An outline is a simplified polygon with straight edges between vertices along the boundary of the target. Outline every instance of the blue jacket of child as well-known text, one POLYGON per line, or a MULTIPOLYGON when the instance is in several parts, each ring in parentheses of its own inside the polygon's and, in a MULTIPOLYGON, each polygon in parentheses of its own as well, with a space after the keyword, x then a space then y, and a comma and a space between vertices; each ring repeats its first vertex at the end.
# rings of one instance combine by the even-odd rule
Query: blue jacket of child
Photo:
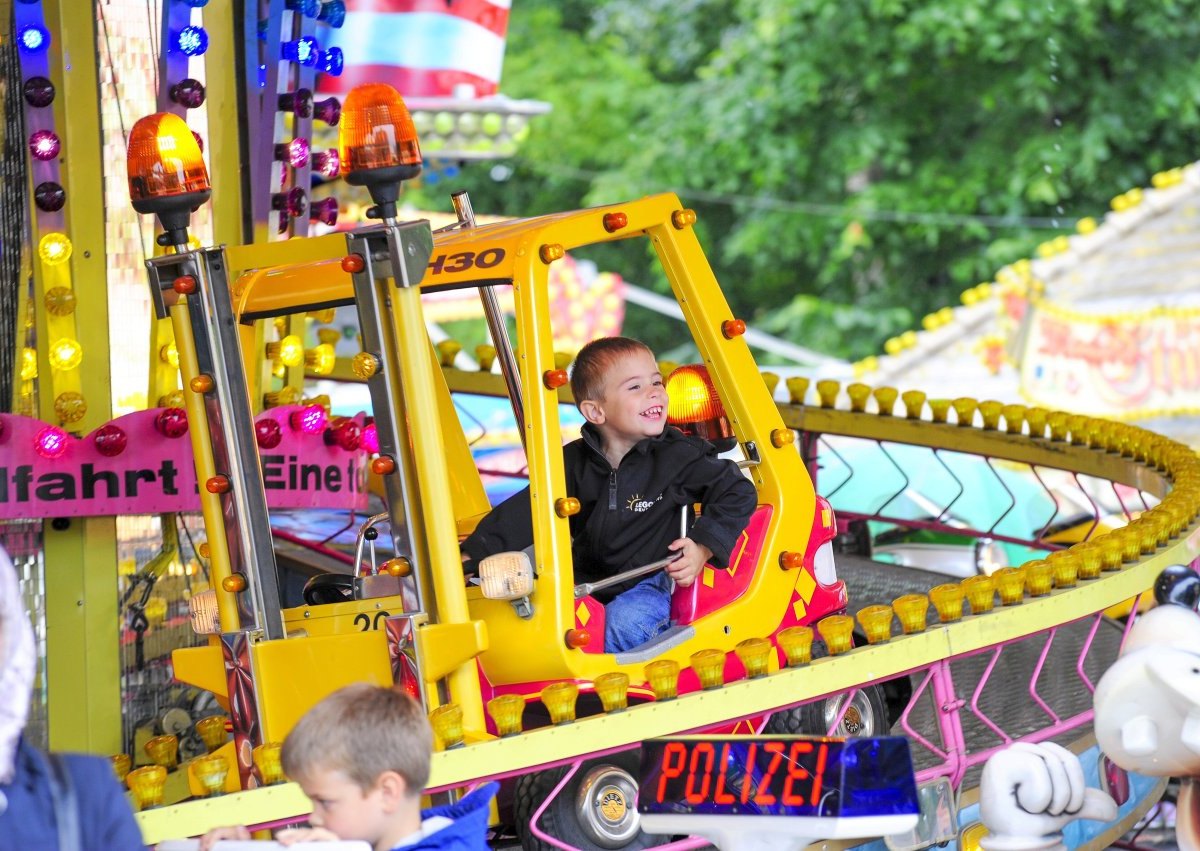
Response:
POLYGON ((499 782, 489 782, 474 790, 458 802, 422 811, 422 821, 438 816, 451 819, 451 823, 422 837, 412 844, 398 846, 394 851, 471 851, 489 851, 486 839, 489 819, 490 803, 499 789, 499 782))
MULTIPOLYGON (((72 755, 63 757, 75 793, 82 844, 84 851, 142 851, 145 846, 129 805, 114 774, 109 760, 102 757, 72 755)), ((5 810, 0 816, 0 851, 50 850, 59 848, 48 761, 22 738, 18 745, 15 761, 15 775, 11 784, 0 786, 6 802, 5 810)))

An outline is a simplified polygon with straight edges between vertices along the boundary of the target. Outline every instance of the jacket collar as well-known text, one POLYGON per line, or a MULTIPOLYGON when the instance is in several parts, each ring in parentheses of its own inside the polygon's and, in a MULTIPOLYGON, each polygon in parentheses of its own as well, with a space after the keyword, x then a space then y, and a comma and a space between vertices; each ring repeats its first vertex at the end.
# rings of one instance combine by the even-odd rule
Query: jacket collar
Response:
MULTIPOLYGON (((591 423, 584 423, 581 429, 581 437, 585 445, 589 447, 603 464, 610 466, 602 447, 602 442, 599 430, 591 423)), ((644 438, 632 447, 630 452, 636 452, 645 456, 653 445, 675 440, 681 433, 672 426, 667 425, 660 435, 644 438)))

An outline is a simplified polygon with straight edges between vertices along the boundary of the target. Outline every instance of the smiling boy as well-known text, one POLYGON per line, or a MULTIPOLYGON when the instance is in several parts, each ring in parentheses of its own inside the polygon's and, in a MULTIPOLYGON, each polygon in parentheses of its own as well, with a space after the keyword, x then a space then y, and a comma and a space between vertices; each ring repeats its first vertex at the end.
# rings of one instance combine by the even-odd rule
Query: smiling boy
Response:
MULTIPOLYGON (((706 563, 723 566, 756 505, 757 492, 733 462, 718 458, 714 446, 701 438, 686 436, 667 424, 668 396, 653 354, 643 342, 623 337, 609 337, 590 342, 577 355, 570 380, 576 403, 586 421, 579 439, 564 446, 567 494, 580 500, 581 510, 570 518, 575 583, 593 582, 675 554, 675 559, 661 572, 606 588, 594 595, 606 605, 605 652, 620 652, 642 644, 669 627, 671 584, 690 586, 706 563), (680 535, 680 509, 686 510, 687 533, 680 535), (699 502, 703 511, 697 518, 691 507, 699 502)), ((528 487, 496 507, 462 545, 466 559, 477 561, 496 552, 526 549, 533 541, 528 487)))

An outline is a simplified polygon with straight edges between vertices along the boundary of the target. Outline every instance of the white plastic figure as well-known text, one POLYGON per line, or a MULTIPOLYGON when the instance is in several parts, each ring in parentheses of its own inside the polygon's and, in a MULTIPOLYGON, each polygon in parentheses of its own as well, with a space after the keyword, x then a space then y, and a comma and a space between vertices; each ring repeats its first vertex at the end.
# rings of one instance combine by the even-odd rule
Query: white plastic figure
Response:
POLYGON ((980 798, 981 820, 989 832, 980 842, 985 851, 1041 851, 1045 849, 1063 849, 1061 830, 1068 822, 1082 818, 1111 822, 1117 815, 1118 807, 1111 797, 1096 789, 1088 787, 1077 756, 1059 745, 1048 742, 1038 744, 1018 742, 992 756, 986 763, 981 777, 980 798))
POLYGON ((1200 617, 1194 609, 1200 598, 1200 578, 1192 569, 1177 565, 1166 568, 1155 583, 1155 595, 1159 606, 1141 616, 1132 626, 1120 656, 1098 682, 1094 698, 1096 738, 1102 750, 1122 769, 1150 776, 1176 776, 1181 778, 1176 824, 1177 846, 1184 851, 1200 851, 1200 791, 1196 784, 1200 773, 1200 617))

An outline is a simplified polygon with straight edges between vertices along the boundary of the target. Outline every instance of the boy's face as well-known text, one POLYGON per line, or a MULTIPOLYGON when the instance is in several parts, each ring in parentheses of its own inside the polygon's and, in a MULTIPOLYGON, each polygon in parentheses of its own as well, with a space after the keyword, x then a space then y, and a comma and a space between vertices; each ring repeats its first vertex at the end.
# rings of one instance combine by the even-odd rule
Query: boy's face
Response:
POLYGON ((646 437, 656 436, 662 433, 667 423, 667 409, 668 399, 663 380, 653 356, 647 350, 626 353, 616 358, 607 371, 603 387, 603 398, 583 402, 579 408, 588 420, 600 428, 606 440, 631 445, 646 437))
POLYGON ((312 769, 307 776, 298 779, 299 785, 312 802, 313 810, 310 822, 314 827, 322 827, 347 840, 364 840, 375 845, 388 830, 390 811, 383 791, 378 784, 366 792, 341 770, 317 768, 312 769))

